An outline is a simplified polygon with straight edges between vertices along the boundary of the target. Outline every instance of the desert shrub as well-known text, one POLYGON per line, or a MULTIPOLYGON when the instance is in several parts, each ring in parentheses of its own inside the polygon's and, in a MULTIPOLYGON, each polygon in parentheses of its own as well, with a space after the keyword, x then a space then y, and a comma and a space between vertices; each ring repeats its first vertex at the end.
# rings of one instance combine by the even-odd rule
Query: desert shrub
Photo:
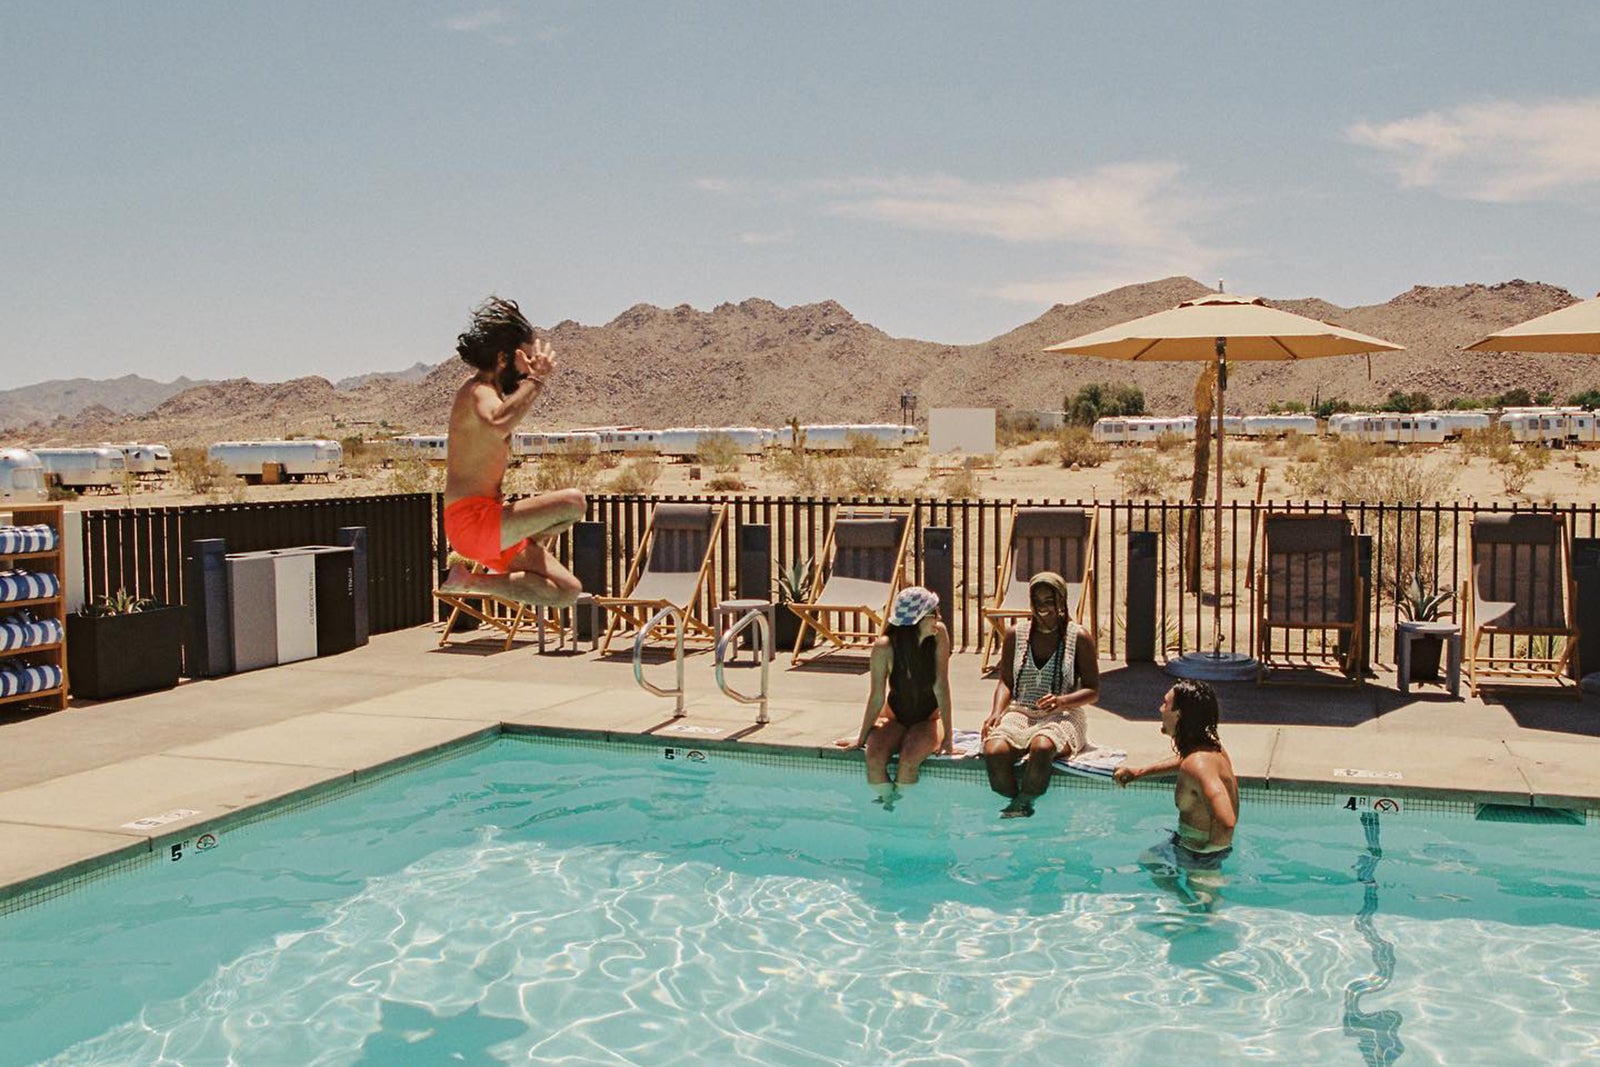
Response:
POLYGON ((1056 463, 1060 457, 1060 446, 1056 441, 1041 443, 1024 454, 1021 459, 1021 465, 1028 466, 1042 466, 1056 463))
POLYGON ((1139 449, 1124 457, 1119 466, 1118 476, 1125 498, 1165 498, 1169 488, 1179 475, 1172 463, 1160 454, 1139 449))
POLYGON ((887 460, 874 456, 852 454, 842 458, 842 484, 850 494, 860 496, 881 496, 887 494, 890 486, 890 468, 887 460))
POLYGON ((1037 413, 1032 412, 1004 413, 997 420, 997 447, 1001 449, 1011 448, 1051 438, 1054 431, 1042 427, 1037 413))
POLYGON ((1165 454, 1172 453, 1192 446, 1190 440, 1182 434, 1174 432, 1164 432, 1157 435, 1153 442, 1154 446, 1158 452, 1165 454))
POLYGON ((1286 451, 1294 463, 1314 463, 1322 454, 1322 445, 1318 438, 1309 436, 1304 436, 1291 439, 1285 439, 1287 446, 1286 451))
POLYGON ((173 450, 173 470, 179 485, 187 492, 198 495, 208 495, 233 478, 221 462, 210 458, 205 449, 187 447, 173 450))
POLYGON ((708 491, 715 492, 738 492, 748 489, 748 485, 736 474, 725 473, 716 475, 705 484, 708 491))
POLYGON ((444 487, 444 470, 419 456, 404 456, 395 460, 388 473, 388 492, 399 494, 442 492, 444 487))
POLYGON ((788 486, 791 492, 803 496, 830 496, 842 481, 841 459, 814 455, 795 449, 778 447, 767 454, 766 463, 773 475, 788 486))
POLYGON ((598 465, 595 461, 596 449, 591 441, 574 441, 567 444, 560 450, 540 458, 533 470, 532 492, 545 492, 566 488, 575 488, 585 491, 592 490, 598 477, 598 465))
POLYGON ((1309 411, 1308 405, 1300 401, 1286 401, 1268 403, 1267 410, 1268 414, 1303 414, 1309 411))
POLYGON ((902 469, 913 469, 921 466, 926 459, 927 451, 926 445, 905 446, 899 453, 898 464, 902 469))
POLYGON ((940 488, 942 494, 946 499, 959 500, 977 499, 981 494, 979 480, 973 468, 965 466, 945 476, 940 488))
POLYGON ((376 449, 361 436, 347 436, 340 439, 344 463, 348 467, 367 467, 373 464, 372 454, 376 449))
POLYGON ((1090 430, 1080 425, 1064 427, 1057 436, 1057 452, 1061 466, 1069 468, 1076 467, 1081 468, 1098 467, 1109 459, 1111 451, 1109 445, 1094 440, 1090 430))
POLYGON ((1359 500, 1367 498, 1360 495, 1357 487, 1364 484, 1368 470, 1383 450, 1379 444, 1344 438, 1330 438, 1319 447, 1309 462, 1298 461, 1286 470, 1285 478, 1298 495, 1311 498, 1359 500))
POLYGON ((1312 405, 1311 410, 1319 419, 1326 420, 1334 414, 1349 412, 1353 410, 1352 404, 1341 398, 1331 398, 1325 401, 1318 399, 1312 405))
POLYGON ((1582 407, 1588 409, 1600 409, 1600 388, 1592 388, 1584 391, 1572 394, 1567 399, 1567 405, 1582 407))
POLYGON ((649 493, 655 486, 662 472, 662 462, 654 457, 637 457, 628 460, 618 469, 612 481, 611 492, 627 495, 640 495, 649 493))
POLYGON ((1407 393, 1401 390, 1392 390, 1378 410, 1386 412, 1405 413, 1419 412, 1432 410, 1433 404, 1429 394, 1419 391, 1407 393))
POLYGON ((1521 448, 1511 449, 1495 457, 1493 461, 1506 493, 1512 495, 1520 495, 1535 472, 1547 466, 1549 458, 1549 450, 1540 446, 1525 446, 1521 448))
POLYGON ((1513 451, 1515 447, 1510 428, 1497 424, 1492 424, 1484 429, 1469 429, 1462 432, 1461 443, 1464 460, 1474 457, 1488 458, 1492 461, 1513 451))
POLYGON ((697 447, 696 462, 702 466, 718 473, 731 473, 739 470, 743 459, 743 454, 739 446, 730 435, 723 433, 714 433, 700 436, 697 447))
POLYGON ((1253 483, 1261 466, 1258 460, 1258 454, 1235 445, 1224 453, 1224 471, 1227 484, 1235 488, 1243 488, 1253 483))
POLYGON ((1091 383, 1081 387, 1073 396, 1064 399, 1063 408, 1068 422, 1080 426, 1090 426, 1100 417, 1135 416, 1145 414, 1145 403, 1142 391, 1137 386, 1111 383, 1091 383))

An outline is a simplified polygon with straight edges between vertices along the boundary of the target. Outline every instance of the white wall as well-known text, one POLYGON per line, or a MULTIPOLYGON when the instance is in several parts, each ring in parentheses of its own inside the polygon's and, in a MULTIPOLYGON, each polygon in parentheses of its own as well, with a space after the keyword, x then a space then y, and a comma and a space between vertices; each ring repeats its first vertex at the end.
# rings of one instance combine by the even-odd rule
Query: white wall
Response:
POLYGON ((934 408, 929 411, 929 451, 936 454, 958 452, 971 456, 987 456, 996 453, 996 412, 994 408, 934 408))

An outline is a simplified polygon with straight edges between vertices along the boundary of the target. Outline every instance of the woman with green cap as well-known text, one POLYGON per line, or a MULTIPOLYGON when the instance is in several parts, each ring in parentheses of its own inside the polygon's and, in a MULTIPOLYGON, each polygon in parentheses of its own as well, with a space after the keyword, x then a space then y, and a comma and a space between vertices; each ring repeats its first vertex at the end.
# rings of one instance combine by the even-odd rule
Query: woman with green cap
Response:
POLYGON ((1033 803, 1047 790, 1054 761, 1082 750, 1087 745, 1087 731, 1082 706, 1097 700, 1099 679, 1095 646, 1092 637, 1069 618, 1069 591, 1065 579, 1053 572, 1039 572, 1029 582, 1031 618, 1006 628, 1000 658, 1000 674, 990 715, 983 728, 983 750, 992 789, 1011 800, 1001 814, 1005 819, 1033 815, 1033 803), (1019 778, 1016 761, 1027 757, 1019 778))

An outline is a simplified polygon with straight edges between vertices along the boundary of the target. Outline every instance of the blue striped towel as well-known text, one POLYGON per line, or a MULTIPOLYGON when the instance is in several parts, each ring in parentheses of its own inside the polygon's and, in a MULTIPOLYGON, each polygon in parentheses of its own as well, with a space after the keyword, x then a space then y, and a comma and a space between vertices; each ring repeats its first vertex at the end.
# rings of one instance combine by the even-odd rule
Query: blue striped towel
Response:
POLYGON ((55 528, 44 524, 25 526, 0 526, 0 556, 18 553, 44 552, 53 550, 58 542, 55 528))
POLYGON ((62 680, 61 667, 50 664, 28 664, 7 662, 0 664, 0 698, 25 693, 37 692, 58 687, 62 680))
POLYGON ((63 624, 56 618, 35 619, 31 613, 24 609, 0 618, 0 652, 61 642, 63 634, 63 624))
POLYGON ((0 571, 0 602, 20 600, 41 599, 56 596, 59 590, 59 584, 54 574, 46 573, 38 573, 20 570, 0 571))

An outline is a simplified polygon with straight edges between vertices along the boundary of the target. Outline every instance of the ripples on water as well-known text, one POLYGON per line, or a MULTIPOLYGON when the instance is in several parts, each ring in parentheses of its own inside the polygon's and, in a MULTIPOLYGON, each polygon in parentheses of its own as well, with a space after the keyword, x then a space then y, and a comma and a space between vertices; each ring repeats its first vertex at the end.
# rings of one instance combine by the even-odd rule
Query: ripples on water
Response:
POLYGON ((714 760, 688 771, 624 749, 599 752, 508 743, 231 836, 204 858, 113 880, 4 920, 21 957, 0 1012, 0 1038, 59 1064, 753 1063, 972 1064, 1071 1062, 1088 1042, 1097 1062, 1464 1063, 1592 1062, 1600 1052, 1600 908, 1588 883, 1600 854, 1590 828, 1481 826, 1464 819, 1402 816, 1382 824, 1323 809, 1245 805, 1240 845, 1221 884, 1167 886, 1137 862, 1170 822, 1170 797, 1154 790, 1056 789, 1028 823, 1000 823, 996 802, 974 783, 928 780, 891 814, 872 806, 855 778, 714 760))

